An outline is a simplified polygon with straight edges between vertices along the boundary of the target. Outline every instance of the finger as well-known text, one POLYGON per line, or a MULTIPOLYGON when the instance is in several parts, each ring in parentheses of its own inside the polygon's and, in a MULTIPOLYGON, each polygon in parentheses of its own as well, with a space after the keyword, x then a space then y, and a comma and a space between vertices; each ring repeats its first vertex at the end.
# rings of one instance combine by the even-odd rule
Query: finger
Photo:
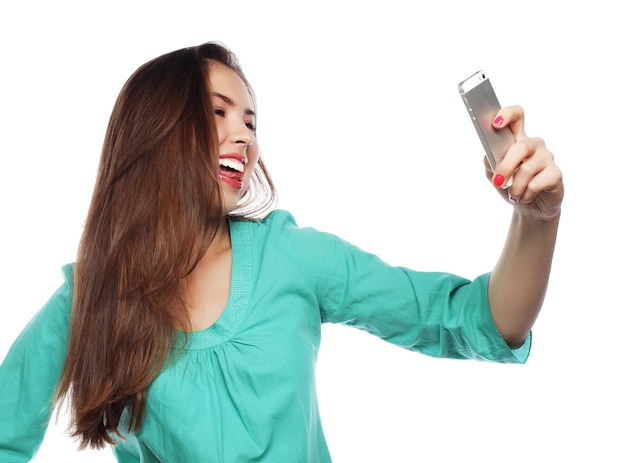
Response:
POLYGON ((526 204, 532 202, 539 193, 546 192, 553 192, 560 185, 562 178, 562 174, 559 168, 555 164, 551 164, 542 170, 536 173, 529 181, 523 193, 518 197, 521 202, 526 204))
POLYGON ((522 107, 518 105, 501 108, 496 115, 492 123, 493 127, 497 129, 502 129, 508 126, 514 135, 516 140, 527 138, 524 129, 524 111, 522 107))
POLYGON ((554 163, 553 155, 546 149, 542 139, 528 139, 515 144, 510 151, 510 157, 507 161, 505 168, 514 169, 514 180, 510 194, 518 198, 522 196, 526 187, 535 175, 549 165, 554 163))
MULTIPOLYGON (((551 153, 545 149, 545 144, 543 140, 539 138, 527 138, 514 143, 497 166, 493 175, 494 183, 498 186, 505 184, 513 174, 517 177, 517 172, 522 164, 534 157, 536 161, 525 167, 526 169, 541 168, 537 162, 546 164, 553 161, 553 157, 551 153)), ((514 182, 521 186, 522 181, 514 182)))
POLYGON ((494 172, 488 159, 487 156, 484 156, 483 158, 484 168, 485 166, 485 171, 488 177, 492 176, 494 172))
POLYGON ((554 157, 552 153, 546 149, 544 143, 540 142, 539 147, 532 156, 524 159, 516 169, 513 184, 509 190, 509 196, 518 200, 524 203, 528 203, 532 201, 539 192, 550 190, 561 183, 562 176, 561 172, 554 162, 554 157))

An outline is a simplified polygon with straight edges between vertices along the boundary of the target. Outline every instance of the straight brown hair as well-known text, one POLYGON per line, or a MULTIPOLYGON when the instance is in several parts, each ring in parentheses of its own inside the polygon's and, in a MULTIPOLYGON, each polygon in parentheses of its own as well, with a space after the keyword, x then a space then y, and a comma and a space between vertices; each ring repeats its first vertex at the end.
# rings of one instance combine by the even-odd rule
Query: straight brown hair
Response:
MULTIPOLYGON (((210 42, 169 53, 148 62, 135 71, 122 88, 114 106, 104 141, 95 187, 79 247, 75 267, 73 302, 68 353, 55 396, 55 405, 66 403, 69 409, 71 435, 79 441, 80 448, 99 448, 114 443, 112 436, 120 433, 122 412, 126 409, 129 415, 128 432, 141 426, 149 386, 166 363, 181 333, 189 329, 189 319, 179 295, 179 282, 192 271, 205 252, 224 218, 219 176, 218 141, 210 91, 209 62, 220 62, 235 71, 245 83, 254 102, 254 96, 235 55, 220 43, 210 42)), ((261 217, 275 206, 275 189, 263 163, 260 159, 248 190, 237 210, 231 214, 241 218, 261 217)))

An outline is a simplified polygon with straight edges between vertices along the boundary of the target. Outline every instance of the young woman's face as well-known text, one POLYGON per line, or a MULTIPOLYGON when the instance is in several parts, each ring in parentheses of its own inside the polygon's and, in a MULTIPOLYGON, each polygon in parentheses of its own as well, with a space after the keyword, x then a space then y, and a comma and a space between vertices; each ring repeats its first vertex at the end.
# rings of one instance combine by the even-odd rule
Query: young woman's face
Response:
POLYGON ((259 151, 256 141, 256 119, 251 98, 246 86, 236 73, 222 63, 212 62, 209 69, 213 104, 218 135, 220 163, 220 175, 225 213, 231 212, 247 190, 252 173, 258 161, 259 151))

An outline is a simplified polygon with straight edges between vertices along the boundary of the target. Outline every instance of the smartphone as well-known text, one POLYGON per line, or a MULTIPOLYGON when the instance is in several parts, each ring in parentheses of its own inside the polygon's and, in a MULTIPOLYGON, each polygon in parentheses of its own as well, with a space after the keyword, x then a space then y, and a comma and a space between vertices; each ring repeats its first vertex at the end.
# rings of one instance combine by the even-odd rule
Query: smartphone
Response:
MULTIPOLYGON (((487 159, 493 170, 502 159, 508 150, 515 142, 514 135, 508 127, 499 130, 493 129, 492 122, 496 114, 501 107, 486 72, 480 70, 458 84, 458 89, 466 108, 484 148, 487 159)), ((510 186, 512 180, 511 177, 505 186, 510 186)))

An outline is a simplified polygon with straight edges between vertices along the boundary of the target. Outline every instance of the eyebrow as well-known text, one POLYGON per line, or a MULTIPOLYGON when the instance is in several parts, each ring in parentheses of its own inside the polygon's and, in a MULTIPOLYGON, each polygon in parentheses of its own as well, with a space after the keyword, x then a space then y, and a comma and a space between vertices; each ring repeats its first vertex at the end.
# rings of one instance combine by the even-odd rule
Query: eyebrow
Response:
MULTIPOLYGON (((236 106, 234 101, 229 97, 218 92, 212 92, 212 96, 216 97, 220 99, 225 103, 230 106, 236 106)), ((251 109, 247 108, 244 112, 246 115, 250 115, 255 116, 255 112, 251 109)))

